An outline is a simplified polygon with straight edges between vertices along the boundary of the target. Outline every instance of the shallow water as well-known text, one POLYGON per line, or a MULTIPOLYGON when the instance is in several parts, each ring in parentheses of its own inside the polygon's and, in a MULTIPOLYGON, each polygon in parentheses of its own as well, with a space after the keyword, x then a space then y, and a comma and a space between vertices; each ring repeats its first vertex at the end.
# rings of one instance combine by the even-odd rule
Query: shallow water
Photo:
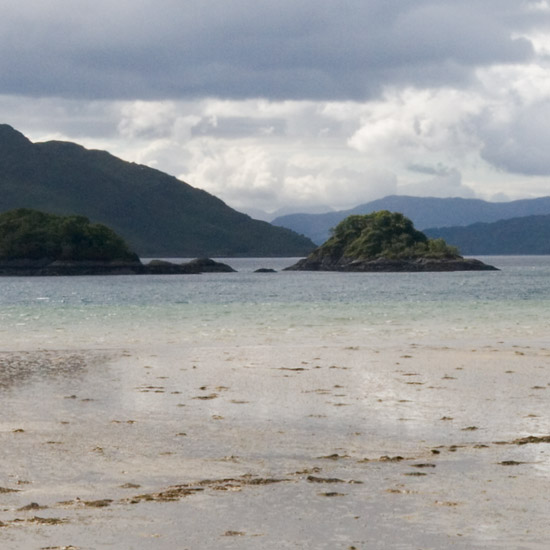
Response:
POLYGON ((4 349, 105 347, 118 349, 126 345, 161 343, 175 339, 185 342, 214 342, 231 340, 237 336, 248 343, 301 341, 305 338, 346 338, 354 335, 391 342, 395 337, 426 338, 431 335, 436 341, 486 338, 493 339, 504 333, 511 337, 545 337, 550 317, 550 260, 546 257, 488 257, 487 261, 503 268, 500 272, 398 274, 356 274, 280 272, 273 274, 257 274, 252 271, 259 266, 280 268, 292 263, 293 259, 229 260, 240 272, 194 276, 130 276, 110 277, 0 278, 0 343, 4 349))
POLYGON ((517 445, 512 442, 528 435, 548 435, 550 258, 484 258, 503 270, 496 273, 412 274, 252 273, 258 267, 282 268, 293 260, 228 260, 240 273, 191 276, 0 278, 0 523, 1 548, 316 548, 546 548, 550 507, 548 443, 517 445), (177 485, 181 492, 171 500, 161 495, 177 485), (33 502, 45 508, 20 509, 33 502), (309 478, 341 480, 328 483, 309 478))

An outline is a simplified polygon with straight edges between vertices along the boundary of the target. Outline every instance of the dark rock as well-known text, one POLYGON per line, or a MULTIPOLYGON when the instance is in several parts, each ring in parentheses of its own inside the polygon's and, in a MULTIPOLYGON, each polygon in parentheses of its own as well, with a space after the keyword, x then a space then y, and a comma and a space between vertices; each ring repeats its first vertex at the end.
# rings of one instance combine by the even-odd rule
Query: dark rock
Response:
POLYGON ((201 273, 224 272, 237 272, 228 265, 208 258, 199 258, 191 261, 186 264, 180 264, 188 268, 193 269, 197 268, 201 273))
POLYGON ((163 260, 153 260, 144 266, 146 274, 158 274, 162 275, 171 274, 197 274, 201 273, 198 265, 178 264, 163 260))
POLYGON ((254 271, 256 273, 276 273, 276 270, 269 268, 260 268, 254 271))
POLYGON ((362 260, 357 260, 346 258, 334 261, 326 257, 319 260, 302 259, 295 264, 286 268, 285 271, 328 271, 351 272, 435 272, 499 270, 493 266, 488 265, 476 259, 455 258, 449 259, 422 258, 408 259, 395 259, 381 258, 362 260))
POLYGON ((145 269, 142 263, 138 261, 134 262, 128 262, 118 261, 112 262, 78 261, 53 261, 46 259, 39 260, 0 260, 0 276, 64 276, 87 275, 114 275, 137 274, 145 273, 145 269))
POLYGON ((225 264, 209 259, 197 259, 186 263, 178 264, 162 260, 153 260, 145 265, 139 261, 131 262, 116 261, 112 262, 68 261, 54 261, 50 259, 45 258, 38 260, 27 260, 23 259, 9 260, 0 260, 0 276, 73 276, 96 275, 138 275, 151 274, 158 275, 197 274, 209 272, 234 272, 233 268, 225 264))

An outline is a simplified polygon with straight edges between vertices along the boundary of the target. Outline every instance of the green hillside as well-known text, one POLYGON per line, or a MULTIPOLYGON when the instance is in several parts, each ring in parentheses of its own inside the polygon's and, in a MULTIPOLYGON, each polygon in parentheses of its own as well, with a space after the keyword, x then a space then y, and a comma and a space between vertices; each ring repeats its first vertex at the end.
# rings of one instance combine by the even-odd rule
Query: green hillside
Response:
POLYGON ((102 224, 93 224, 84 216, 58 216, 30 209, 17 209, 0 214, 0 260, 6 259, 13 260, 19 259, 34 260, 48 259, 54 261, 84 261, 107 262, 117 261, 136 262, 138 258, 118 235, 102 224))
POLYGON ((335 260, 345 259, 364 260, 380 258, 397 259, 428 258, 454 258, 459 257, 458 252, 455 248, 447 246, 442 239, 429 239, 421 232, 415 229, 411 220, 399 213, 384 211, 380 211, 365 215, 351 215, 338 224, 332 231, 332 235, 325 243, 310 254, 309 259, 319 259, 325 257, 335 260))
POLYGON ((87 216, 91 221, 107 225, 126 240, 131 248, 141 256, 197 257, 202 256, 291 256, 308 254, 315 245, 308 239, 288 229, 276 227, 233 210, 217 198, 155 169, 121 160, 104 151, 90 150, 72 143, 55 141, 33 144, 23 135, 7 125, 0 125, 0 212, 21 208, 31 208, 55 214, 87 216))

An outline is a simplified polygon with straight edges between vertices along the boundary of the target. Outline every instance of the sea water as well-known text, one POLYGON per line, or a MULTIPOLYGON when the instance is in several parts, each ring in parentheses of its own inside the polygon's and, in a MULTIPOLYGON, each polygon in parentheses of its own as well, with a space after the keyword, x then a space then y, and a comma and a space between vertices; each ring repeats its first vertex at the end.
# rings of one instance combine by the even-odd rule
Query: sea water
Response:
POLYGON ((498 272, 413 273, 339 273, 285 272, 280 269, 293 263, 293 259, 223 259, 238 272, 180 276, 40 277, 0 278, 0 347, 6 350, 20 349, 111 348, 167 341, 214 343, 237 337, 243 342, 255 343, 323 338, 373 338, 379 343, 401 337, 447 340, 494 338, 546 337, 550 319, 550 257, 488 257, 483 259, 499 268, 498 272), (259 267, 274 268, 277 273, 253 273, 259 267))
POLYGON ((394 273, 376 274, 283 272, 295 259, 222 259, 238 272, 174 276, 51 277, 0 277, 0 548, 38 548, 229 549, 317 548, 322 549, 454 548, 459 549, 546 548, 550 533, 546 522, 550 509, 550 464, 545 444, 518 446, 509 442, 524 436, 548 434, 550 291, 550 257, 485 257, 501 271, 441 273, 394 273), (160 503, 155 495, 178 484, 193 484, 202 492, 160 503), (273 485, 246 486, 243 479, 284 479, 273 485), (309 476, 342 480, 328 485, 312 482, 309 476), (386 463, 381 456, 404 456, 403 462, 386 463), (58 525, 41 524, 36 517, 63 521, 58 525), (276 273, 254 273, 260 267, 276 269, 276 273), (129 503, 142 493, 153 499, 129 503), (45 508, 22 510, 32 502, 45 508))

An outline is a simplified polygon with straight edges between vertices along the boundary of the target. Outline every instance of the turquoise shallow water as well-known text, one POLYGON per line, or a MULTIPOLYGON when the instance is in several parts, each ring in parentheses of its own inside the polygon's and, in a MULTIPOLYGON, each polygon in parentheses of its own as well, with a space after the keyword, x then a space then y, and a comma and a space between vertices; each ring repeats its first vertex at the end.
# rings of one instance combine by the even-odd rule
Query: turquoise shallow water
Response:
POLYGON ((544 338, 550 323, 550 257, 488 257, 482 259, 502 269, 498 272, 387 274, 298 273, 279 271, 293 259, 227 259, 238 273, 191 276, 131 276, 109 277, 0 278, 0 345, 3 349, 95 347, 114 348, 176 339, 189 342, 227 340, 238 335, 246 344, 319 338, 357 337, 389 342, 396 338, 433 338, 441 343, 447 340, 537 337, 544 338), (253 273, 257 267, 272 267, 278 271, 273 274, 253 273))

